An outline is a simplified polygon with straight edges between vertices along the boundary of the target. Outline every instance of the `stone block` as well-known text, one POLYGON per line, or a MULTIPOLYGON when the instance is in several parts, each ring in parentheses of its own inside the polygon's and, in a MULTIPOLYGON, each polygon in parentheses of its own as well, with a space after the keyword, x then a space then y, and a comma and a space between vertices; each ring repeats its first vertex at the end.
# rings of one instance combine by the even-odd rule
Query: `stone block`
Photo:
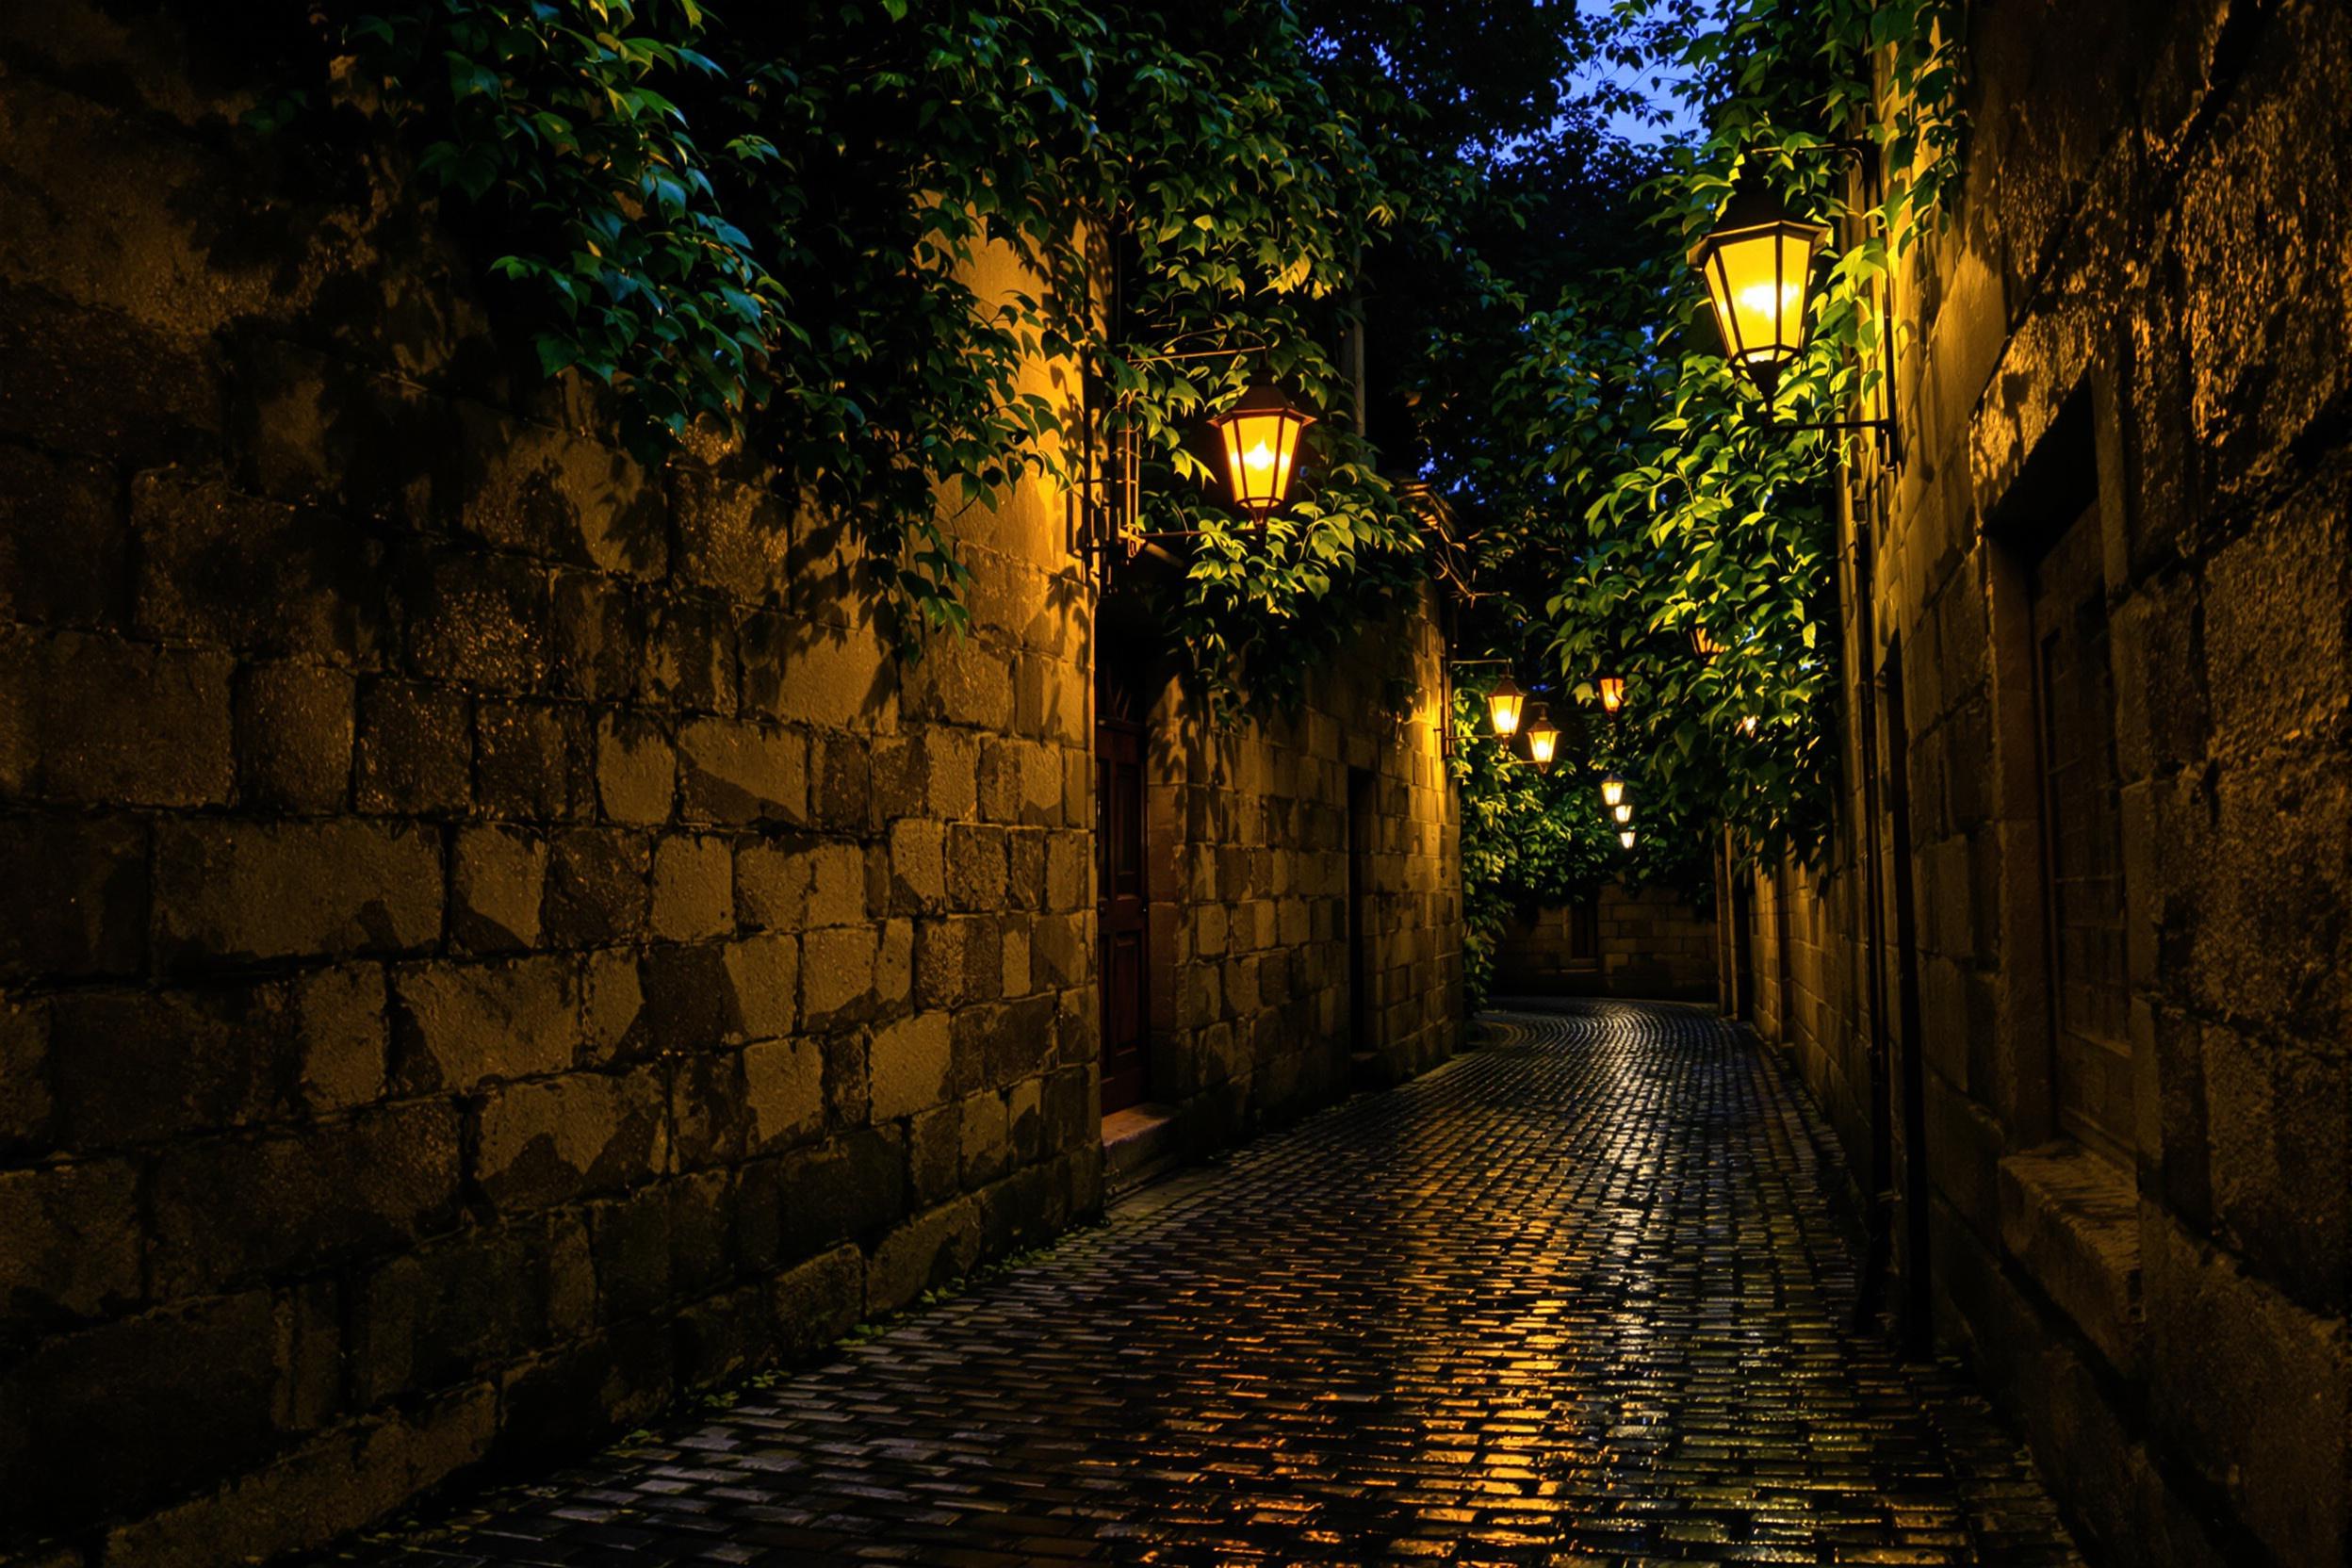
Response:
POLYGON ((499 1210, 511 1213, 543 1207, 634 1184, 669 1169, 667 1100, 660 1075, 648 1068, 618 1073, 577 1072, 551 1080, 510 1086, 488 1095, 479 1111, 476 1177, 483 1196, 499 1210))
POLYGON ((710 1388, 735 1381, 769 1356, 772 1340, 770 1289, 763 1284, 746 1284, 695 1302, 680 1310, 676 1316, 674 1336, 678 1382, 684 1390, 710 1388))
POLYGON ((50 1008, 45 1002, 17 1002, 0 993, 0 1152, 15 1147, 41 1147, 49 1140, 54 1102, 50 1081, 50 1008))
POLYGON ((470 1094, 484 1083, 549 1074, 571 1067, 580 1047, 580 995, 575 960, 563 956, 534 956, 513 960, 478 963, 433 962, 394 971, 394 1087, 402 1095, 470 1094))
POLYGON ((349 1256, 400 1246, 449 1222, 458 1200, 459 1145, 457 1112, 446 1102, 369 1108, 346 1122, 315 1126, 294 1134, 226 1137, 172 1147, 158 1161, 154 1185, 153 1281, 159 1295, 209 1291, 248 1277, 324 1266, 349 1256))
POLYGON ((700 467, 674 464, 668 471, 668 494, 678 542, 676 575, 679 580, 747 604, 780 601, 788 580, 789 516, 785 504, 770 490, 738 484, 700 467))
POLYGON ((761 612, 744 618, 740 643, 746 709, 767 718, 871 733, 895 730, 898 719, 898 665, 894 650, 877 624, 867 617, 853 628, 791 614, 761 612))
POLYGON ((498 1423, 488 1456, 491 1463, 513 1466, 541 1462, 582 1432, 622 1429, 643 1422, 663 1408, 673 1396, 672 1361, 666 1326, 647 1318, 613 1327, 563 1346, 505 1372, 498 1380, 498 1423))
POLYGON ((2142 1325, 2137 1198, 2131 1176, 2092 1152, 2073 1150, 2011 1155, 2000 1162, 2001 1243, 2006 1252, 2076 1325, 2115 1372, 2129 1379, 2137 1370, 2142 1325))
POLYGON ((274 1315, 270 1294, 254 1291, 117 1320, 75 1333, 48 1338, 0 1376, 0 1410, 10 1411, 13 1432, 0 1442, 0 1493, 12 1500, 13 1529, 34 1536, 139 1510, 253 1464, 273 1446, 274 1315), (108 1454, 113 1463, 92 1466, 91 1454, 108 1454))
POLYGON ((806 1357, 838 1340, 867 1315, 864 1296, 865 1258, 858 1247, 844 1245, 814 1256, 776 1277, 769 1292, 778 1350, 787 1359, 806 1357))
POLYGON ((266 1560, 294 1553, 365 1526, 483 1459, 497 1424, 497 1392, 485 1382, 422 1401, 414 1410, 366 1417, 321 1434, 265 1467, 242 1475, 221 1489, 106 1532, 106 1560, 121 1568, 174 1568, 190 1563, 266 1560))
POLYGON ((914 1115, 907 1123, 910 1201, 917 1206, 927 1206, 945 1200, 960 1190, 961 1119, 959 1108, 952 1103, 914 1115))
POLYGON ((735 1165, 743 1159, 750 1114, 743 1084, 743 1065, 740 1053, 706 1051, 685 1055, 670 1064, 668 1086, 674 1168, 684 1172, 735 1165))
POLYGON ((938 720, 992 734, 1010 734, 1014 718, 1014 694, 1007 657, 974 638, 939 639, 923 660, 907 672, 905 703, 908 717, 938 720))
POLYGON ((639 698, 645 672, 643 666, 649 612, 644 590, 629 581, 595 572, 558 568, 551 573, 548 666, 545 690, 551 695, 597 702, 627 702, 639 698))
POLYGON ((870 1115, 879 1122, 932 1109, 947 1100, 952 1055, 950 1020, 946 1013, 935 1011, 915 1014, 875 1030, 869 1049, 870 1115))
POLYGON ((2150 1415, 2158 1431, 2227 1494, 2247 1527, 2282 1563, 2342 1561, 2347 1543, 2347 1448, 2352 1433, 2352 1348, 2342 1321, 2316 1317, 2246 1274, 2234 1262, 2180 1231, 2158 1210, 2145 1210, 2142 1243, 2148 1331, 2150 1415))
POLYGON ((890 912, 900 914, 931 913, 944 906, 947 895, 945 849, 946 828, 939 822, 922 818, 906 818, 892 824, 888 836, 888 857, 891 879, 890 912))
POLYGON ((241 1126, 288 1116, 296 1108, 290 1091, 299 1063, 298 1025, 286 987, 264 983, 197 991, 81 990, 62 996, 53 1004, 54 1081, 61 1135, 72 1147, 88 1150, 160 1140, 193 1131, 241 1126))
POLYGON ((994 912, 1005 907, 1008 869, 1004 831, 999 826, 958 823, 946 829, 946 878, 948 902, 953 908, 979 913, 994 912))
POLYGON ((361 812, 431 815, 466 810, 472 801, 472 717, 469 700, 456 689, 386 680, 368 682, 360 693, 354 771, 355 801, 361 812))
POLYGON ((465 684, 479 691, 514 694, 536 690, 547 677, 551 614, 550 586, 544 567, 513 556, 449 551, 411 563, 400 585, 406 666, 412 673, 433 680, 465 684))
POLYGON ((0 793, 75 804, 187 807, 225 803, 235 779, 231 737, 230 661, 224 654, 132 645, 106 635, 20 632, 0 636, 0 793))
POLYGON ((29 976, 84 976, 135 972, 142 965, 145 952, 149 887, 147 834, 143 823, 131 819, 16 817, 0 820, 0 981, 29 976))
POLYGON ((1016 1163, 1022 1165, 1034 1163, 1043 1154, 1042 1078, 1029 1078, 1013 1085, 1006 1097, 1008 1132, 1016 1163))
POLYGON ((1012 1149, 1005 1096, 992 1090, 964 1097, 958 1106, 960 1137, 959 1142, 961 1183, 968 1190, 978 1188, 1003 1176, 1012 1164, 1012 1149))
POLYGON ((743 1048, 742 1062, 743 1104, 747 1114, 746 1139, 751 1154, 769 1153, 803 1143, 822 1131, 825 1122, 824 1054, 817 1042, 803 1037, 756 1041, 743 1048))
POLYGON ((728 840, 714 836, 670 835, 654 846, 651 934, 661 940, 686 941, 729 934, 734 929, 733 855, 728 840))
POLYGON ((861 835, 879 825, 880 818, 874 806, 870 748, 863 737, 818 732, 810 743, 810 822, 824 831, 861 835))
POLYGON ((698 1052, 786 1036, 792 1032, 797 944, 793 938, 779 935, 747 939, 739 942, 655 949, 644 954, 640 972, 645 1006, 645 1025, 653 1045, 674 1053, 698 1052))
POLYGON ((296 811, 327 812, 343 808, 351 792, 355 734, 353 680, 349 674, 329 667, 280 662, 245 668, 237 680, 235 724, 237 786, 242 801, 296 811))
POLYGON ((599 1204, 590 1211, 590 1239, 597 1283, 597 1312, 600 1322, 613 1323, 655 1315, 671 1299, 671 1183, 643 1188, 618 1200, 599 1204))
POLYGON ((612 574, 659 578, 669 564, 662 491, 643 466, 628 454, 563 429, 518 420, 468 401, 456 405, 457 444, 448 511, 457 528, 491 546, 539 558, 585 565, 612 574))
POLYGON ((218 366, 186 338, 163 335, 114 311, 87 309, 59 300, 45 290, 8 287, 0 296, 0 358, 11 370, 0 390, 0 433, 57 451, 141 466, 204 459, 217 454, 224 417, 218 366))
POLYGON ((358 963, 317 972, 290 981, 293 1012, 299 1036, 300 1092, 303 1106, 314 1114, 351 1109, 382 1097, 386 1082, 387 1035, 386 981, 381 966, 358 963))
POLYGON ((585 1063, 599 1064, 643 1056, 657 1049, 651 1022, 647 1018, 637 953, 628 948, 588 954, 583 963, 581 1035, 585 1063))
POLYGON ((807 823, 808 816, 808 761, 807 739, 801 733, 712 717, 690 722, 679 733, 680 796, 686 819, 693 822, 738 824, 764 822, 807 823))
POLYGON ((862 1019, 871 1009, 875 993, 880 943, 877 930, 871 924, 812 930, 806 937, 802 974, 801 1016, 809 1028, 823 1028, 862 1019))
POLYGON ((156 827, 155 856, 155 946, 160 961, 173 968, 292 956, 417 950, 440 939, 442 921, 442 857, 437 834, 408 825, 345 821, 276 825, 221 821, 164 822, 156 827))
POLYGON ((559 833, 551 840, 541 923, 543 939, 556 947, 597 946, 638 939, 645 930, 650 900, 650 842, 644 834, 616 829, 582 828, 559 833))
POLYGON ((812 858, 804 850, 764 838, 740 838, 735 841, 735 901, 739 922, 748 929, 796 930, 805 924, 812 858))
POLYGON ((917 1216, 884 1237, 874 1249, 866 1269, 865 1310, 876 1315, 900 1309, 926 1291, 946 1285, 969 1271, 979 1256, 979 1206, 966 1197, 917 1216))
POLYGON ((529 833, 502 827, 465 827, 454 833, 449 932, 455 944, 474 954, 508 953, 535 947, 539 941, 549 858, 548 842, 529 833))
POLYGON ((646 607, 645 662, 640 689, 656 701, 692 713, 733 713, 736 706, 736 653, 734 625, 729 611, 718 602, 673 596, 654 598, 646 607))
POLYGON ((816 843, 805 851, 807 900, 803 920, 809 928, 865 924, 869 916, 868 863, 865 850, 858 843, 834 841, 816 843))
POLYGON ((597 728, 596 776, 598 797, 607 821, 658 825, 671 820, 677 792, 677 757, 666 733, 657 722, 639 714, 617 710, 601 718, 597 728))
POLYGON ((0 446, 0 619, 36 626, 68 626, 105 630, 122 628, 128 620, 129 539, 113 476, 106 468, 84 460, 0 446))
POLYGON ((122 1309, 139 1299, 141 1238, 138 1200, 138 1168, 127 1160, 103 1160, 0 1172, 0 1308, 11 1323, 32 1331, 122 1309))
POLYGON ((343 517, 241 495, 222 484, 191 482, 175 471, 144 474, 132 482, 131 523, 139 546, 135 614, 139 629, 160 639, 347 664, 372 661, 386 639, 385 553, 380 539, 343 517))
POLYGON ((558 1244, 558 1233, 541 1222, 472 1225, 367 1270, 357 1278, 351 1374, 354 1397, 361 1408, 371 1408, 422 1390, 439 1389, 520 1358, 545 1341, 548 1327, 546 1310, 551 1248, 558 1244))
POLYGON ((478 806, 488 816, 517 821, 550 822, 585 821, 595 814, 596 745, 585 711, 576 707, 482 700, 475 709, 475 748, 478 806))
POLYGON ((782 1257, 794 1260, 818 1253, 848 1241, 872 1241, 905 1212, 905 1152, 900 1130, 869 1128, 844 1132, 825 1143, 789 1153, 765 1164, 785 1201, 781 1213, 782 1257))

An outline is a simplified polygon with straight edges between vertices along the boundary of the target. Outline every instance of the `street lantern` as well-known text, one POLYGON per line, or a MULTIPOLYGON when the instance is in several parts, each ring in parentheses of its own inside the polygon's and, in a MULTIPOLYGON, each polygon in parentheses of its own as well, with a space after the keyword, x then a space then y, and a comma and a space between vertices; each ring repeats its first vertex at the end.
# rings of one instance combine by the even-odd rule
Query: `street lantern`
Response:
POLYGON ((1621 826, 1631 823, 1634 808, 1630 802, 1621 802, 1612 808, 1614 819, 1621 826))
POLYGON ((1612 716, 1619 712, 1625 702, 1625 680, 1618 677, 1602 677, 1596 681, 1599 699, 1606 712, 1612 716))
POLYGON ((1498 737, 1508 739, 1516 733, 1519 727, 1526 694, 1511 677, 1507 673, 1487 695, 1494 732, 1498 737))
POLYGON ((1621 830, 1618 835, 1622 849, 1630 850, 1636 841, 1636 833, 1632 828, 1627 827, 1621 830))
POLYGON ((1740 727, 1743 733, 1749 736, 1753 736, 1757 732, 1759 718, 1754 714, 1744 716, 1740 723, 1740 727))
POLYGON ((1690 253, 1689 261, 1705 281, 1728 361, 1771 398, 1783 369, 1802 352, 1806 328, 1807 302, 1814 254, 1830 237, 1829 226, 1795 219, 1753 168, 1742 176, 1713 227, 1690 253))
POLYGON ((1616 808, 1623 803, 1625 792, 1625 782, 1621 776, 1611 773, 1600 779, 1600 790, 1605 807, 1616 808))
POLYGON ((1293 474, 1300 433, 1315 420, 1271 386, 1262 383, 1251 385, 1234 406, 1207 421, 1219 434, 1234 504, 1260 521, 1284 503, 1293 474))
POLYGON ((1560 730, 1548 719, 1547 704, 1538 701, 1534 706, 1526 732, 1531 760, 1539 770, 1548 770, 1554 760, 1560 730))

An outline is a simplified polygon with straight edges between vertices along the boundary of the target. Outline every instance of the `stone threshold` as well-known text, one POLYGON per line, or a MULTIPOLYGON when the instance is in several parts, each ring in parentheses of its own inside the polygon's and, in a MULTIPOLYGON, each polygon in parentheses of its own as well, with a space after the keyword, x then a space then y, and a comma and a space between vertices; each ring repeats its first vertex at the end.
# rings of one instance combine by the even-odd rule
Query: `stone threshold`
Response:
POLYGON ((1178 1113, 1172 1107, 1147 1102, 1111 1113, 1102 1119, 1103 1173, 1105 1200, 1114 1200, 1173 1171, 1183 1162, 1178 1113))

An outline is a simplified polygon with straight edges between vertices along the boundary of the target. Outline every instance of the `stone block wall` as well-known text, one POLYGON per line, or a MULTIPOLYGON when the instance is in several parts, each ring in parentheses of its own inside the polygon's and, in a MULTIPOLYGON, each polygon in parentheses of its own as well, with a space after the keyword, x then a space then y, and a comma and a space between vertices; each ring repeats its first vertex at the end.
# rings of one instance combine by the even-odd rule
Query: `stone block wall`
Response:
MULTIPOLYGON (((0 1548, 55 1567, 261 1559, 313 1545, 482 1466, 551 1458, 761 1362, 804 1353, 988 1258, 1043 1239, 1101 1202, 1092 762, 1092 603, 1067 498, 1033 488, 959 515, 975 632, 902 666, 873 624, 843 529, 783 499, 757 463, 708 445, 648 466, 578 386, 544 387, 489 334, 468 260, 378 148, 307 170, 236 127, 261 90, 247 60, 158 8, 68 4, 0 10, 0 1548)), ((1227 1075, 1291 1110, 1337 1086, 1297 1067, 1328 1014, 1328 957, 1298 895, 1329 876, 1319 846, 1351 698, 1340 670, 1303 728, 1250 742, 1298 793, 1276 817, 1200 821, 1199 890, 1249 923, 1217 1009, 1227 1075)), ((1459 903, 1444 882, 1451 800, 1411 745, 1375 758, 1394 865, 1393 1051, 1413 1066, 1438 1053, 1459 903)), ((998 257, 974 275, 983 294, 1023 282, 998 257)), ((1038 365, 1033 390, 1067 393, 1058 367, 1038 365)))
POLYGON ((1462 1027, 1459 823, 1439 726, 1446 653, 1432 592, 1311 677, 1302 705, 1233 729, 1215 723, 1171 680, 1151 706, 1147 760, 1152 931, 1150 1099, 1181 1113, 1186 1144, 1199 1149, 1289 1119, 1360 1082, 1393 1083, 1444 1060, 1460 1043, 1462 1027), (1364 1017, 1354 1017, 1349 949, 1363 946, 1364 1017), (1363 907, 1350 914, 1351 857, 1363 907))
POLYGON ((1717 923, 1711 910, 1694 908, 1667 888, 1630 889, 1612 883, 1600 888, 1585 906, 1555 906, 1527 911, 1509 924, 1496 949, 1495 994, 1608 996, 1633 999, 1711 1001, 1717 999, 1717 923))
MULTIPOLYGON (((2342 286, 2352 237, 2352 12, 2328 2, 1978 7, 1969 24, 1973 141, 1956 223, 1915 254, 1896 299, 1910 332, 1897 399, 1909 461, 1854 474, 1854 514, 1879 546, 1864 583, 1875 633, 1848 662, 1884 678, 1878 821, 1852 798, 1829 883, 1784 872, 1772 892, 1788 913, 1749 932, 1758 974, 1788 974, 1788 1005, 1757 1009, 1835 1110, 1867 1090, 1871 930, 1860 857, 1874 842, 1886 873, 1884 980, 1897 1150, 1924 1149, 1925 1182, 1898 1159, 1905 1215, 1927 1217, 1925 1252, 1899 1240, 1903 1269, 1925 1286, 1935 1324, 2018 1418, 2092 1552, 2112 1563, 2299 1565, 2352 1558, 2352 792, 2345 784, 2352 694, 2352 296, 2342 286), (2115 823, 2113 866, 2070 846, 2066 862, 2120 885, 2113 952, 2067 928, 2053 943, 2048 843, 2053 755, 2108 776, 2090 802, 2115 823), (2081 976, 2115 965, 2115 1076, 2102 1086, 2067 1081, 2052 1022, 2082 1012, 2081 976), (2037 584, 2073 527, 2094 586, 2071 622, 2036 621, 2037 584), (2093 651, 2055 675, 2065 638, 2093 651)), ((1834 1116, 1862 1168, 1868 1113, 1834 1116)), ((1848 759, 1860 760, 1859 710, 1849 689, 1848 759)))

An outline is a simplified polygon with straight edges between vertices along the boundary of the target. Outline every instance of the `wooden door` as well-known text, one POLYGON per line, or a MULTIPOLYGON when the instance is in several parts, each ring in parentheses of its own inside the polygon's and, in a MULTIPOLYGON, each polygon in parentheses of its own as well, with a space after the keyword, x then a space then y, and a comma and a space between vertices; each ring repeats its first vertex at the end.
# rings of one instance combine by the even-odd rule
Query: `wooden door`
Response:
POLYGON ((1096 736, 1099 956, 1102 1045, 1102 1109, 1106 1115, 1147 1099, 1147 986, 1149 949, 1146 866, 1147 825, 1143 764, 1145 730, 1133 703, 1119 700, 1119 691, 1108 683, 1098 694, 1096 736))

